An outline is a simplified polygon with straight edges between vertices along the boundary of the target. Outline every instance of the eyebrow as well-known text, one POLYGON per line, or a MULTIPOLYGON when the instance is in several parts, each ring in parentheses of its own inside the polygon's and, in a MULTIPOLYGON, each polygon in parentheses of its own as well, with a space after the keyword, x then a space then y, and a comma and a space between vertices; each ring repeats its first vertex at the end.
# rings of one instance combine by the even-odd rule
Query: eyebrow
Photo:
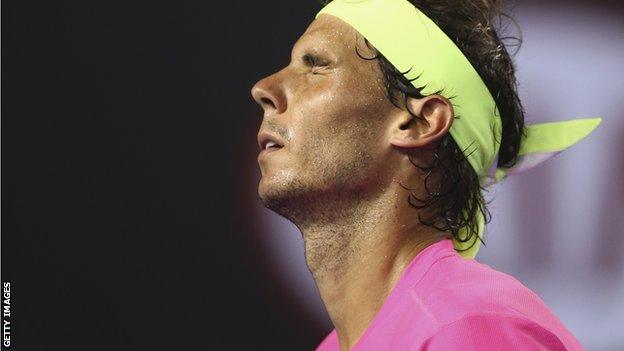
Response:
MULTIPOLYGON (((337 54, 332 54, 334 50, 328 49, 326 45, 318 44, 312 44, 308 42, 313 38, 313 34, 306 34, 304 41, 298 41, 293 47, 291 51, 291 57, 295 57, 295 52, 298 51, 302 52, 301 55, 312 54, 321 56, 325 56, 330 58, 337 54)), ((316 31, 310 33, 317 32, 319 30, 314 30, 316 31)))

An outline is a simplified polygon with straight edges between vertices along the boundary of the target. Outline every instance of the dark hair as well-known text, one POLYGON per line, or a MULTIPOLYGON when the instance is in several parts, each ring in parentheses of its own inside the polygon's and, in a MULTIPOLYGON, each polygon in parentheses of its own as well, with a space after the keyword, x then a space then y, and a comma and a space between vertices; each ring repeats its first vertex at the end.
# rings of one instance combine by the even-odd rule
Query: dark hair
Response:
MULTIPOLYGON (((476 70, 493 96, 502 121, 502 132, 498 157, 498 167, 512 167, 516 162, 522 136, 524 132, 524 112, 518 96, 514 64, 505 44, 519 48, 522 38, 510 36, 500 36, 500 33, 505 32, 510 22, 518 28, 513 18, 501 12, 501 0, 467 0, 463 1, 441 0, 408 0, 416 7, 437 24, 460 49, 476 70)), ((419 165, 410 159, 414 165, 425 173, 425 182, 424 187, 427 194, 426 198, 419 198, 410 192, 407 203, 418 209, 427 209, 428 216, 418 215, 421 223, 452 234, 457 241, 475 244, 478 230, 478 216, 480 212, 488 223, 491 217, 485 202, 478 176, 469 163, 464 151, 460 149, 448 132, 440 141, 434 151, 432 162, 427 165, 419 165), (460 235, 459 230, 464 227, 468 227, 468 235, 460 235)), ((408 97, 422 98, 421 89, 415 88, 402 72, 398 71, 393 65, 366 40, 366 44, 373 50, 376 56, 369 58, 361 57, 368 60, 377 59, 383 75, 388 97, 393 104, 398 107, 398 96, 406 101, 408 97)))

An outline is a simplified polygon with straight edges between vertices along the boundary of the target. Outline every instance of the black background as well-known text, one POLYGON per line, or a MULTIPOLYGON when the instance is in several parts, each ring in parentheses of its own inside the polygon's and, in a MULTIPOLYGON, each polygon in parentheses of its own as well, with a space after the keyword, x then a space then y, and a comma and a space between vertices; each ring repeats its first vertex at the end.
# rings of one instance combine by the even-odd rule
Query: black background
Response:
POLYGON ((3 281, 11 281, 12 350, 43 350, 312 349, 328 331, 311 322, 273 283, 262 257, 248 237, 254 229, 245 194, 255 191, 253 179, 257 153, 256 136, 262 114, 251 98, 250 87, 259 79, 289 62, 291 46, 312 20, 320 5, 314 1, 228 2, 90 1, 19 1, 2 3, 2 241, 3 281))
MULTIPOLYGON (((263 114, 250 97, 250 89, 257 80, 289 63, 291 47, 321 7, 317 1, 274 0, 269 2, 147 1, 22 1, 2 2, 2 281, 11 281, 12 350, 312 350, 329 330, 306 314, 269 267, 267 254, 257 247, 259 231, 251 199, 257 186, 256 135, 263 114)), ((604 0, 595 5, 622 9, 620 1, 604 0)))

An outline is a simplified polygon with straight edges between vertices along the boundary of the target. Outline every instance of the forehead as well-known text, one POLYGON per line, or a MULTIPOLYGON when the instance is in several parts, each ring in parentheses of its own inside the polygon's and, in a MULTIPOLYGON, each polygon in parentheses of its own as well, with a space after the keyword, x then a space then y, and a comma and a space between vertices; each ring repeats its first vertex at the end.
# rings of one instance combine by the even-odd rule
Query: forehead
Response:
POLYGON ((326 14, 323 14, 311 22, 306 31, 302 34, 293 47, 293 52, 301 48, 310 46, 324 48, 330 48, 334 50, 345 50, 353 48, 357 40, 361 37, 357 31, 351 26, 342 20, 334 16, 326 14))

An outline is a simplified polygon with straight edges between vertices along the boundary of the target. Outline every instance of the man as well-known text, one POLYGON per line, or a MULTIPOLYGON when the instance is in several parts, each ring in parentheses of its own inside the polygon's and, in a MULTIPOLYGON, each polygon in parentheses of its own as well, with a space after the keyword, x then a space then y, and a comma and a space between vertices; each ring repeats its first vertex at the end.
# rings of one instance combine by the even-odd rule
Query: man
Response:
POLYGON ((600 121, 593 120, 553 127, 565 133, 551 133, 553 126, 525 127, 511 60, 492 26, 498 12, 498 2, 481 1, 334 0, 321 11, 293 47, 290 65, 256 83, 251 92, 265 113, 257 138, 261 149, 258 160, 262 175, 257 191, 265 206, 293 222, 303 234, 306 260, 335 328, 319 346, 317 350, 582 350, 579 343, 534 293, 513 278, 471 259, 476 255, 488 215, 480 188, 534 164, 574 144, 588 134, 600 121), (551 142, 549 136, 571 135, 551 142))

